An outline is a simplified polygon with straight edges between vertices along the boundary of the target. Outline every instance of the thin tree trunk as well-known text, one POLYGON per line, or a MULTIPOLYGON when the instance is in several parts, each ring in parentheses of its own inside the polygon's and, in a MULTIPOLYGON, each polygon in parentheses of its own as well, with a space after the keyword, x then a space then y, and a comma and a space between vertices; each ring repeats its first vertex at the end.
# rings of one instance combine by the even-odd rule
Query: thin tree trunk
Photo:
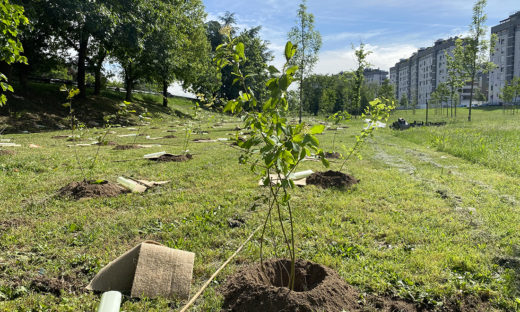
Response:
POLYGON ((167 90, 168 86, 168 82, 165 80, 163 80, 163 105, 164 107, 168 107, 168 97, 167 99, 168 94, 167 90))
POLYGON ((89 34, 83 29, 80 34, 80 42, 78 54, 78 69, 77 80, 78 88, 80 92, 79 97, 84 98, 86 97, 86 78, 85 80, 86 72, 86 63, 85 65, 89 38, 89 34))
POLYGON ((299 118, 299 122, 301 125, 302 121, 303 101, 303 86, 304 72, 305 52, 304 28, 303 20, 302 18, 301 23, 301 28, 302 52, 301 66, 300 70, 301 70, 300 91, 300 99, 299 118))

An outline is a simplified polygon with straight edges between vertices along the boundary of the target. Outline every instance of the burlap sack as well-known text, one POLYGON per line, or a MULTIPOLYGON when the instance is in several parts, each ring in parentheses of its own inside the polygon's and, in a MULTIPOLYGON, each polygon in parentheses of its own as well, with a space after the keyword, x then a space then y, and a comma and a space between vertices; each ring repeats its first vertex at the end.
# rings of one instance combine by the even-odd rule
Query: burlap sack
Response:
POLYGON ((159 297, 184 299, 188 299, 190 288, 195 254, 190 252, 169 248, 152 241, 145 241, 116 259, 100 270, 86 288, 90 290, 101 291, 117 290, 123 293, 129 294, 133 297, 143 297, 152 298, 159 297))

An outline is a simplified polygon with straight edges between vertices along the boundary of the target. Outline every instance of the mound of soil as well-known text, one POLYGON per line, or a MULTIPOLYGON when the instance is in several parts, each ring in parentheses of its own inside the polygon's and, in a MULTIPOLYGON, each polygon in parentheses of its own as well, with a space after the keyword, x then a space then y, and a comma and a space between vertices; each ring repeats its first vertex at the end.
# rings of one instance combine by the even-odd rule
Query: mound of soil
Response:
POLYGON ((14 155, 15 153, 15 151, 9 150, 0 150, 0 156, 5 155, 14 155))
POLYGON ((129 145, 118 145, 114 147, 114 150, 125 150, 136 149, 143 148, 137 145, 133 145, 127 144, 129 145))
POLYGON ((318 172, 314 173, 308 177, 307 176, 306 183, 308 184, 320 186, 324 188, 347 188, 354 184, 359 183, 359 180, 351 176, 341 172, 329 170, 325 172, 318 172))
POLYGON ((338 152, 325 152, 325 158, 333 159, 337 159, 341 158, 341 154, 338 152))
POLYGON ((176 136, 174 135, 169 135, 162 137, 165 138, 171 139, 172 138, 176 138, 176 136))
POLYGON ((415 306, 404 301, 383 297, 372 297, 365 301, 360 301, 361 295, 357 289, 345 283, 337 273, 329 268, 306 260, 296 260, 296 275, 294 292, 287 288, 289 278, 290 260, 281 260, 271 260, 264 262, 264 272, 259 264, 252 265, 244 268, 229 278, 221 290, 224 295, 223 311, 246 311, 250 312, 289 311, 309 312, 314 311, 369 311, 373 307, 375 311, 416 311, 415 306))
POLYGON ((76 199, 84 199, 100 197, 113 197, 122 194, 130 192, 118 184, 106 181, 102 183, 93 183, 93 181, 87 181, 85 180, 80 182, 73 182, 60 189, 58 192, 58 196, 66 197, 70 197, 76 199))
POLYGON ((110 146, 114 146, 118 144, 117 143, 113 141, 107 141, 105 145, 105 142, 98 142, 94 145, 110 146))
POLYGON ((151 159, 151 160, 161 162, 184 162, 192 159, 194 157, 190 154, 180 155, 172 155, 169 154, 165 155, 161 155, 160 157, 151 159))

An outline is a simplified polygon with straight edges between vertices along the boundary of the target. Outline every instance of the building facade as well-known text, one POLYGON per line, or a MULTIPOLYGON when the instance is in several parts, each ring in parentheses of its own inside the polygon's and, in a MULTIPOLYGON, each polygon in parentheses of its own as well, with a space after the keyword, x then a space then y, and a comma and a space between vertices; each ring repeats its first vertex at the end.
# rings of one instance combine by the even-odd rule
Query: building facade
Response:
POLYGON ((408 59, 401 59, 395 66, 390 69, 390 81, 394 84, 396 92, 396 97, 399 99, 406 96, 411 104, 415 103, 418 107, 424 107, 439 84, 447 81, 447 68, 446 53, 451 55, 454 48, 456 37, 445 40, 438 39, 433 46, 426 48, 421 48, 408 59))
POLYGON ((364 70, 364 74, 365 82, 369 84, 376 84, 380 86, 381 86, 384 81, 388 78, 388 72, 383 70, 377 69, 371 69, 369 68, 364 70))
POLYGON ((497 35, 497 42, 494 50, 491 55, 491 61, 496 64, 496 68, 489 73, 489 102, 493 104, 502 104, 500 96, 502 88, 515 77, 520 77, 520 10, 504 20, 498 25, 491 28, 491 33, 497 35))

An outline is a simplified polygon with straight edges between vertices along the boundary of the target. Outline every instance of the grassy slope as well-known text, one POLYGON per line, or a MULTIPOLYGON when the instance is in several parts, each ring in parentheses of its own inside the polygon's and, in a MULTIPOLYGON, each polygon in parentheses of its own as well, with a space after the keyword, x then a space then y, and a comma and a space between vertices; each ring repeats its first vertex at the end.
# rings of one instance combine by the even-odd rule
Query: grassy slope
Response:
MULTIPOLYGON (((14 156, 0 156, 0 251, 0 292, 13 300, 0 301, 0 310, 70 311, 95 309, 99 296, 81 291, 77 296, 64 291, 60 297, 43 292, 35 281, 53 282, 65 278, 64 287, 83 287, 103 265, 143 240, 152 239, 172 247, 196 252, 192 290, 196 291, 242 241, 261 221, 265 206, 256 198, 265 191, 256 185, 258 179, 237 163, 239 152, 222 143, 192 143, 189 147, 196 157, 188 163, 151 163, 141 159, 142 154, 165 150, 178 154, 182 148, 183 120, 163 114, 142 132, 152 136, 161 136, 174 128, 179 138, 162 140, 163 146, 144 150, 113 151, 110 147, 101 147, 102 162, 93 170, 93 177, 114 180, 121 175, 173 182, 143 195, 126 195, 115 198, 74 201, 49 197, 65 184, 82 179, 67 142, 50 137, 67 133, 63 131, 35 134, 6 136, 23 145, 14 156), (246 226, 232 229, 227 226, 227 219, 240 216, 246 220, 246 226), (42 144, 43 149, 28 149, 28 143, 42 144)), ((349 282, 368 292, 395 294, 408 299, 431 304, 443 301, 453 301, 457 296, 489 298, 496 309, 514 310, 516 297, 520 297, 517 262, 520 255, 519 225, 520 178, 500 167, 476 163, 431 148, 430 131, 456 131, 468 127, 463 122, 436 129, 416 129, 400 134, 384 128, 363 151, 364 160, 352 160, 347 170, 362 181, 348 192, 310 187, 295 190, 293 195, 296 212, 299 256, 333 267, 349 282)), ((241 264, 255 261, 260 243, 255 238, 197 302, 194 311, 218 311, 221 303, 217 286, 241 264)), ((179 305, 165 300, 144 300, 124 299, 124 311, 162 311, 179 305)), ((210 126, 223 118, 204 113, 210 138, 226 137, 237 124, 231 120, 218 129, 210 126)), ((363 125, 356 120, 347 129, 338 131, 337 144, 350 144, 363 125)), ((326 148, 331 146, 333 133, 329 131, 319 138, 326 148)), ((80 148, 82 160, 93 156, 95 147, 80 148)), ((482 113, 471 126, 485 130, 490 127, 477 120, 486 116, 482 113)), ((322 169, 318 163, 305 162, 301 169, 322 169)), ((273 241, 282 246, 281 239, 269 239, 268 252, 274 254, 273 241)), ((496 125, 515 124, 501 121, 499 114, 491 112, 496 125)), ((122 143, 133 139, 112 137, 107 138, 122 143)), ((132 133, 124 128, 117 128, 117 134, 132 133)), ((141 142, 158 143, 139 138, 141 142)))

